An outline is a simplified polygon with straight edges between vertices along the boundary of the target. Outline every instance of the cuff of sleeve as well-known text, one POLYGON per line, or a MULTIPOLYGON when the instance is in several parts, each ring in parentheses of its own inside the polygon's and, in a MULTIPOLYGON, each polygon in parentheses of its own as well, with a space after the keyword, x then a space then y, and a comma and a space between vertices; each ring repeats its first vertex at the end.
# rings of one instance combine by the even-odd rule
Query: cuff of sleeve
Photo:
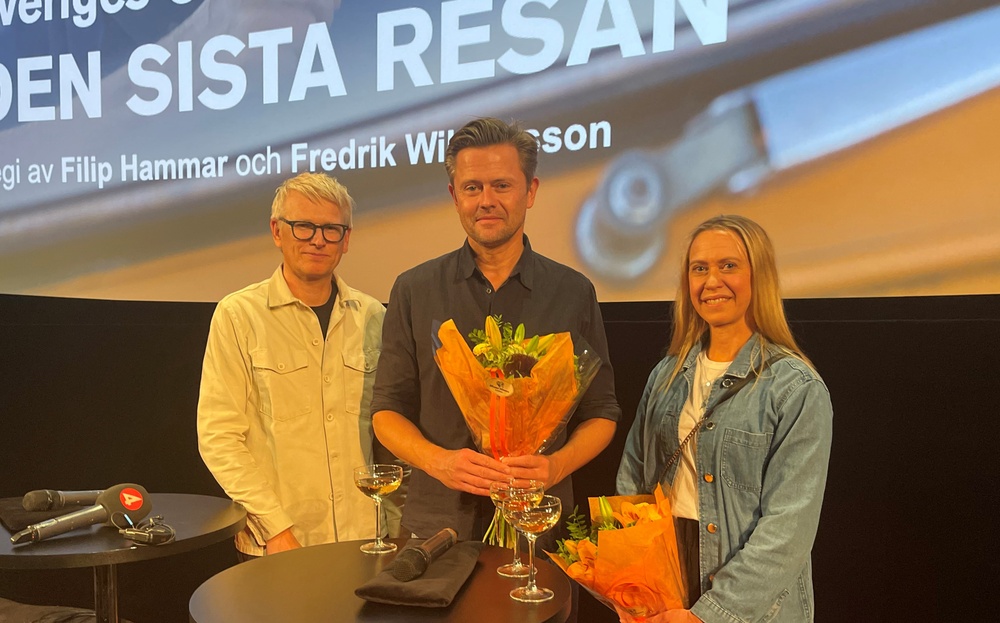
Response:
POLYGON ((738 617, 703 595, 690 609, 691 613, 695 615, 705 623, 746 623, 745 620, 738 617))
POLYGON ((247 524, 261 546, 265 545, 266 541, 285 530, 291 528, 294 522, 283 510, 279 510, 265 515, 248 515, 248 520, 247 524))

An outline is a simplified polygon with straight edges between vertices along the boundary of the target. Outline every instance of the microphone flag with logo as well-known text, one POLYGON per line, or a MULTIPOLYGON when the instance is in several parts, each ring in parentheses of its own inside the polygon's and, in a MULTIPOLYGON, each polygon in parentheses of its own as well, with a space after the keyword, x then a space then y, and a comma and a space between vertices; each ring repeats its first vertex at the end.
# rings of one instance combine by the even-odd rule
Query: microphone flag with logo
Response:
POLYGON ((125 483, 108 488, 98 495, 94 506, 31 525, 11 537, 11 543, 18 544, 28 542, 35 542, 63 534, 76 529, 100 523, 105 523, 119 527, 133 525, 148 515, 152 508, 146 489, 139 484, 125 483))

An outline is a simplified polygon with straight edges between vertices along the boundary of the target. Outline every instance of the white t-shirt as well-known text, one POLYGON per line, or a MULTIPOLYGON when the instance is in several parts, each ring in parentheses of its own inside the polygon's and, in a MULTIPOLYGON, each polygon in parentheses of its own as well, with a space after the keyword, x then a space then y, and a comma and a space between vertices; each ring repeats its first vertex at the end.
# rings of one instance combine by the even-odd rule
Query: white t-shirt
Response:
MULTIPOLYGON (((716 362, 709 359, 703 350, 697 357, 692 388, 679 417, 678 442, 682 442, 703 416, 713 383, 724 374, 732 362, 716 362)), ((697 435, 690 440, 678 459, 678 465, 672 485, 671 493, 672 513, 676 517, 699 519, 697 482, 698 476, 695 461, 697 435)))

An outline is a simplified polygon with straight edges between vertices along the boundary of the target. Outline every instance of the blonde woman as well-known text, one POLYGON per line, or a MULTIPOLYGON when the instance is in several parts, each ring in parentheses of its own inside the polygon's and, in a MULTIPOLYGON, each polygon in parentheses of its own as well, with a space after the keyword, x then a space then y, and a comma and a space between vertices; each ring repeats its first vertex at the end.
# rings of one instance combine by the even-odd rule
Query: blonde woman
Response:
POLYGON ((812 622, 814 613, 810 555, 819 521, 832 437, 832 408, 827 387, 794 341, 784 315, 772 245, 764 229, 748 218, 728 214, 707 220, 692 232, 683 265, 669 353, 651 372, 626 444, 616 481, 619 494, 650 493, 659 482, 671 491, 683 572, 688 581, 690 610, 673 610, 656 618, 657 623, 812 622))

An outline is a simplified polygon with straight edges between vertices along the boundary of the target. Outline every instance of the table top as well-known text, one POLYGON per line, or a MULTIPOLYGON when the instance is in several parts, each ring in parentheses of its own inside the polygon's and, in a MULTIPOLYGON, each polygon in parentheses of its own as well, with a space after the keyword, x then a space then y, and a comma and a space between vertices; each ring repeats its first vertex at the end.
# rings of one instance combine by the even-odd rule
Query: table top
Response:
POLYGON ((191 494, 151 493, 152 515, 161 515, 164 523, 172 527, 176 532, 175 540, 169 543, 155 546, 136 544, 124 538, 114 527, 102 524, 81 528, 39 542, 13 545, 5 530, 0 529, 0 569, 50 569, 99 566, 139 561, 173 555, 202 548, 234 535, 245 526, 246 514, 242 507, 227 499, 217 497, 191 494))
MULTIPOLYGON (((484 547, 468 580, 448 608, 403 607, 365 601, 354 594, 355 589, 384 569, 395 558, 395 552, 378 556, 365 554, 358 550, 363 541, 348 541, 298 549, 236 565, 210 578, 195 591, 189 603, 190 620, 195 623, 295 621, 301 623, 340 621, 395 623, 428 621, 562 623, 568 618, 571 607, 571 591, 569 580, 558 568, 544 560, 536 560, 536 584, 554 591, 554 599, 538 604, 526 604, 512 600, 508 595, 511 590, 526 583, 525 579, 509 579, 498 575, 495 568, 512 560, 511 550, 490 546, 484 547)), ((406 539, 394 539, 401 549, 406 539)))

